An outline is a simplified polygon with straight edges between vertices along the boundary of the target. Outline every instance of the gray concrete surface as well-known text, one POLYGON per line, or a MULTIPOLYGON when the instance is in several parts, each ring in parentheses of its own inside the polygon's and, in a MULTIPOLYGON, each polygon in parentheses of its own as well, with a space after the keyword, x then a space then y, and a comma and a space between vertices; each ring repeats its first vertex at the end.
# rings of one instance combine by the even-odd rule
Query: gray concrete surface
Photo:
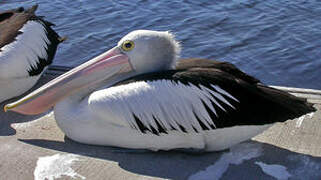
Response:
MULTIPOLYGON (((6 114, 0 109, 0 180, 48 179, 122 179, 197 179, 321 179, 321 91, 287 88, 279 87, 299 96, 308 97, 310 101, 314 103, 318 110, 312 117, 308 116, 303 118, 276 124, 266 131, 251 140, 238 145, 226 151, 201 154, 194 154, 177 151, 165 152, 130 152, 129 150, 111 147, 94 146, 77 143, 64 136, 57 126, 52 112, 37 116, 24 116, 10 112, 6 114)), ((44 76, 38 86, 51 79, 51 75, 44 76)))

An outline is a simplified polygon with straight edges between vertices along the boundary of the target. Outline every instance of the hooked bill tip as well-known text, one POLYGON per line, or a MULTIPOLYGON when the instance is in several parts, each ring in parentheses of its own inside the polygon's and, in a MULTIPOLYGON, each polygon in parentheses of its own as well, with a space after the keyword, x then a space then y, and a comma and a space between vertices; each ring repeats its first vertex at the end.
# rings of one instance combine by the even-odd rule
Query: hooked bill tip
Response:
POLYGON ((5 105, 3 109, 4 109, 4 112, 7 112, 9 110, 8 105, 5 105))
POLYGON ((7 112, 14 108, 15 106, 8 104, 6 105, 5 105, 3 109, 5 113, 6 112, 7 112))

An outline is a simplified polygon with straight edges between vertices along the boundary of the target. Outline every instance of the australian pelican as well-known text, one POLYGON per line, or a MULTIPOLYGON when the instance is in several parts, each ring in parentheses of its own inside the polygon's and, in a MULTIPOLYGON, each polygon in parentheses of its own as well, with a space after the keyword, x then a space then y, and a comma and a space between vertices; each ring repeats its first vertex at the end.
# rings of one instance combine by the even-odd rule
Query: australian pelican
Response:
POLYGON ((51 64, 57 48, 57 46, 63 39, 58 36, 51 28, 53 24, 35 15, 35 12, 38 6, 34 6, 27 10, 21 7, 13 10, 10 10, 0 13, 0 102, 13 97, 18 96, 30 89, 35 84, 49 64, 51 64))
POLYGON ((55 118, 59 127, 69 138, 82 143, 98 145, 108 145, 128 148, 158 150, 167 150, 179 148, 191 148, 209 151, 222 150, 252 137, 262 132, 276 122, 281 122, 298 117, 316 110, 304 99, 295 97, 285 92, 265 86, 258 80, 244 73, 230 63, 198 59, 178 60, 180 52, 180 46, 171 33, 145 30, 138 30, 130 33, 121 39, 117 46, 93 59, 69 71, 18 101, 5 106, 5 111, 13 111, 24 114, 38 114, 44 112, 53 107, 55 118))

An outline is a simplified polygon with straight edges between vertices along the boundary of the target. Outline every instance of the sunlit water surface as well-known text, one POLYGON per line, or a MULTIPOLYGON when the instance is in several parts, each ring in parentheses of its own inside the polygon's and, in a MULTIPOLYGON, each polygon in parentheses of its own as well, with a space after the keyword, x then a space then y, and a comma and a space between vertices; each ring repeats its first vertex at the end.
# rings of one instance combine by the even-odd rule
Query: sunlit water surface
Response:
POLYGON ((112 1, 70 0, 34 0, 23 2, 16 0, 5 0, 0 2, 0 10, 22 6, 29 7, 34 4, 39 4, 38 15, 46 16, 46 19, 56 24, 55 30, 62 36, 67 36, 68 40, 59 46, 54 65, 75 66, 80 64, 116 45, 117 41, 129 32, 136 29, 169 30, 176 34, 177 38, 183 46, 182 57, 199 57, 231 62, 244 71, 260 79, 267 84, 297 87, 321 89, 321 0, 268 0, 228 0, 216 1, 200 0, 196 1, 180 0, 173 0, 151 1, 146 0, 112 1))

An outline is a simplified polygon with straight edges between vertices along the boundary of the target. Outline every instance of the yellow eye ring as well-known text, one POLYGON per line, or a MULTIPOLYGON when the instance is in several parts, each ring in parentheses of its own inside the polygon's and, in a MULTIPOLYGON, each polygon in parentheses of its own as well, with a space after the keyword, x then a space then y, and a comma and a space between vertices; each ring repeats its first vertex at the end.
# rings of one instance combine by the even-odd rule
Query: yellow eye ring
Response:
POLYGON ((123 47, 121 48, 125 51, 129 51, 133 49, 135 45, 133 41, 127 40, 123 42, 121 47, 123 47))

